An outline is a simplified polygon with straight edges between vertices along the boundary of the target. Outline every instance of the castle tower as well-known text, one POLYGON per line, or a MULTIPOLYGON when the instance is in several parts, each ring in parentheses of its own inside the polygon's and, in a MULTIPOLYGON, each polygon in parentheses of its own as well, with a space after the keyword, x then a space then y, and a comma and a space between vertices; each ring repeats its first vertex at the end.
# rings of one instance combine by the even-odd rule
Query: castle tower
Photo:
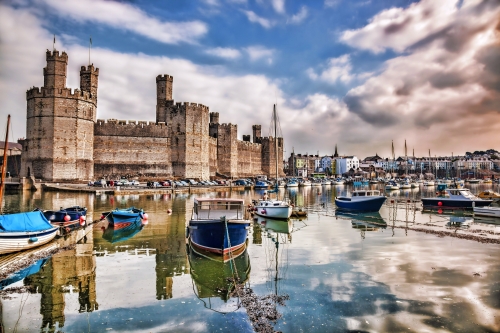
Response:
POLYGON ((200 104, 186 102, 184 103, 177 103, 167 108, 168 112, 168 117, 167 122, 171 135, 171 153, 172 171, 174 177, 201 179, 205 180, 210 178, 209 155, 209 107, 200 104))
POLYGON ((173 92, 173 77, 169 75, 165 74, 163 75, 158 75, 156 78, 156 93, 157 97, 156 116, 156 122, 163 122, 167 123, 167 118, 169 110, 168 107, 173 105, 172 90, 173 92))
POLYGON ((261 138, 261 125, 254 125, 252 126, 253 134, 253 141, 254 143, 258 143, 259 142, 259 138, 261 138))
POLYGON ((221 124, 217 125, 218 129, 217 142, 217 168, 219 173, 229 177, 238 177, 238 162, 237 129, 237 125, 229 124, 221 124))
POLYGON ((97 98, 97 83, 99 70, 90 65, 87 69, 83 67, 81 73, 81 90, 75 88, 74 92, 66 87, 66 73, 68 57, 64 51, 61 55, 56 50, 52 52, 47 50, 46 54, 47 66, 44 70, 44 86, 40 88, 34 87, 27 91, 26 95, 27 103, 27 118, 26 137, 23 148, 21 176, 33 177, 49 181, 59 181, 90 180, 94 177, 93 151, 94 137, 94 123, 96 118, 97 98))
POLYGON ((271 178, 276 178, 276 157, 278 160, 278 177, 284 177, 285 175, 283 168, 283 164, 284 142, 283 138, 263 137, 265 138, 260 138, 262 146, 262 170, 264 174, 271 178), (276 139, 277 141, 277 153, 276 150, 276 139))

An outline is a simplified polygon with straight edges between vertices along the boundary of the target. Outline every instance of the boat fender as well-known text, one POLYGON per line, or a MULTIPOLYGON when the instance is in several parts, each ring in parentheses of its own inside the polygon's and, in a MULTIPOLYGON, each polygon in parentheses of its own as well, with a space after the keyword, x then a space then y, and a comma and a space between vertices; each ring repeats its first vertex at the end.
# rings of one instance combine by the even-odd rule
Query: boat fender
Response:
POLYGON ((65 215, 64 217, 64 221, 68 222, 69 220, 70 222, 70 218, 71 219, 69 215, 65 215))
POLYGON ((36 237, 32 237, 28 240, 33 243, 34 243, 38 241, 38 238, 36 237))
POLYGON ((261 212, 261 214, 266 214, 266 210, 264 208, 261 212))
POLYGON ((438 206, 442 206, 443 204, 440 200, 438 203, 438 206))
POLYGON ((80 221, 80 225, 83 226, 85 224, 85 220, 86 220, 84 216, 80 216, 79 221, 80 221))
POLYGON ((105 216, 103 215, 101 215, 100 220, 104 220, 105 218, 105 216))

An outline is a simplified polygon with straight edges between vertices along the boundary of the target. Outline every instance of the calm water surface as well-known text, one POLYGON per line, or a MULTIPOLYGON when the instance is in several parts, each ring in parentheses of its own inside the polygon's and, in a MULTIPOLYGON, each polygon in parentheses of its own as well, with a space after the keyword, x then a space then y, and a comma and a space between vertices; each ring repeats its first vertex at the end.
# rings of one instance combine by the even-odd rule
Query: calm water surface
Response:
MULTIPOLYGON (((1 300, 1 318, 4 332, 253 332, 252 325, 245 309, 230 292, 231 286, 226 278, 237 272, 238 276, 260 296, 272 294, 290 295, 284 306, 275 305, 282 316, 276 323, 275 329, 285 332, 483 332, 500 331, 500 272, 499 245, 434 235, 391 226, 432 224, 445 228, 450 219, 448 215, 423 213, 411 204, 385 204, 379 213, 356 216, 335 214, 334 196, 351 192, 351 187, 324 186, 304 188, 286 192, 297 205, 306 207, 309 213, 308 219, 284 222, 256 219, 249 234, 247 250, 236 259, 233 266, 201 257, 186 247, 185 228, 190 216, 194 196, 189 194, 155 195, 98 195, 46 192, 7 195, 4 210, 11 212, 31 210, 36 207, 51 208, 79 205, 89 207, 89 218, 98 219, 102 212, 117 207, 135 206, 145 209, 149 215, 149 222, 141 229, 123 234, 112 232, 102 223, 96 224, 86 238, 75 249, 56 254, 34 269, 28 277, 4 287, 35 286, 35 292, 15 293, 1 300)), ((399 191, 389 194, 402 202, 426 196, 433 196, 435 189, 399 191)), ((248 203, 263 194, 257 191, 205 193, 199 196, 244 198, 248 203)), ((473 223, 477 226, 500 233, 499 225, 473 223)), ((492 188, 498 190, 496 186, 475 186, 473 192, 492 188)))

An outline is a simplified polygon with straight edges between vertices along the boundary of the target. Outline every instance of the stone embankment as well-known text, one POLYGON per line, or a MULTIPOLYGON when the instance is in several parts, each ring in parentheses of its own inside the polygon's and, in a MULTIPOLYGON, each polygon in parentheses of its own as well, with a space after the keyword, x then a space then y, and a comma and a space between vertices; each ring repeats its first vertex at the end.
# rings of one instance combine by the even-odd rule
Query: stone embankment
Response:
POLYGON ((195 193, 218 192, 224 192, 234 190, 241 191, 245 189, 245 186, 191 186, 171 188, 167 187, 155 187, 151 188, 143 185, 137 186, 125 186, 103 187, 97 187, 79 184, 55 183, 46 183, 41 186, 44 191, 77 192, 83 192, 101 194, 153 194, 176 193, 195 193))

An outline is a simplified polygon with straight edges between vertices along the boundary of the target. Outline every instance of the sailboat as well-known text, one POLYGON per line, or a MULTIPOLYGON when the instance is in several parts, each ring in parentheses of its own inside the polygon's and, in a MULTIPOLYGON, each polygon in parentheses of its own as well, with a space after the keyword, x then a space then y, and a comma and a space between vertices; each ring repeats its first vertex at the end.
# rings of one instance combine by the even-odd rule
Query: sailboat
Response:
POLYGON ((392 180, 394 164, 395 163, 395 159, 394 146, 392 141, 392 154, 391 173, 391 180, 388 182, 387 183, 385 187, 385 190, 399 190, 400 188, 399 184, 398 184, 393 180, 392 180))
MULTIPOLYGON (((427 180, 429 181, 425 181, 423 185, 426 186, 435 186, 435 182, 432 180, 427 180)), ((430 148, 429 151, 429 161, 430 173, 432 173, 432 166, 431 161, 430 148)))
MULTIPOLYGON (((18 213, 14 214, 0 215, 0 254, 15 252, 28 249, 42 245, 49 242, 55 238, 59 227, 53 227, 40 210, 35 212, 18 213)), ((0 181, 0 209, 2 203, 5 184, 5 177, 7 166, 7 153, 8 137, 10 122, 10 116, 8 114, 6 135, 0 181)))
MULTIPOLYGON (((292 213, 292 208, 291 204, 287 201, 281 200, 278 199, 278 188, 276 183, 274 190, 267 192, 263 199, 257 201, 254 207, 255 214, 260 216, 278 219, 289 219, 292 213), (271 199, 268 194, 276 193, 276 199, 271 199)), ((277 126, 278 120, 276 110, 276 105, 274 105, 273 110, 273 115, 275 150, 275 164, 276 180, 279 176, 278 171, 278 149, 277 126)))

